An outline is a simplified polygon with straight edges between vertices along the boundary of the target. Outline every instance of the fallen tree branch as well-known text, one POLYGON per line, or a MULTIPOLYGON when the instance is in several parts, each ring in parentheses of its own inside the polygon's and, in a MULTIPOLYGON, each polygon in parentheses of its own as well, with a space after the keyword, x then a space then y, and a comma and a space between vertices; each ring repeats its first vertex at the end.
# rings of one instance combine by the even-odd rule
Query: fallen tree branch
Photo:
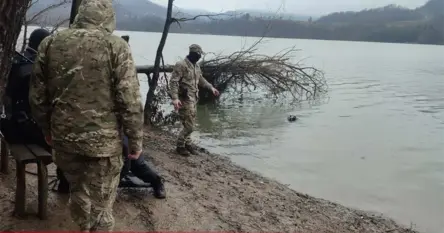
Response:
MULTIPOLYGON (((244 50, 235 52, 229 55, 219 55, 209 60, 203 60, 200 64, 204 77, 212 84, 222 92, 231 86, 233 88, 239 87, 241 90, 237 93, 250 92, 255 90, 262 89, 265 93, 277 98, 283 95, 290 97, 294 100, 304 100, 316 98, 321 93, 327 91, 327 86, 323 72, 313 67, 303 66, 298 63, 293 63, 291 59, 297 50, 293 47, 271 56, 259 54, 255 53, 255 47, 260 43, 258 42, 244 50)), ((138 66, 138 72, 148 74, 154 72, 154 66, 138 66)), ((167 65, 160 68, 160 72, 166 72, 170 73, 174 70, 172 65, 167 65)), ((201 91, 205 94, 205 89, 201 91)))

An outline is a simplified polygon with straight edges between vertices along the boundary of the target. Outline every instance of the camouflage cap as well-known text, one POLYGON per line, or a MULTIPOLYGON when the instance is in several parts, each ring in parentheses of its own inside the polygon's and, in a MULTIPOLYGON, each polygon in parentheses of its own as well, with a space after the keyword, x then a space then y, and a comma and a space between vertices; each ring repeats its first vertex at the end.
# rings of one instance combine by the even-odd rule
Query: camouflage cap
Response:
POLYGON ((202 49, 201 46, 200 46, 196 44, 192 44, 191 46, 190 44, 189 51, 190 52, 195 52, 201 54, 205 54, 202 49))

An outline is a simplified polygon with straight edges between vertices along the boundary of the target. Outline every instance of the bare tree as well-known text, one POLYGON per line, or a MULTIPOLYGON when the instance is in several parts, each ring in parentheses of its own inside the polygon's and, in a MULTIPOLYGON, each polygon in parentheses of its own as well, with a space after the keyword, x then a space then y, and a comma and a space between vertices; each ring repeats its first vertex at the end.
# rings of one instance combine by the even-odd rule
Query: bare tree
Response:
MULTIPOLYGON (((298 50, 293 47, 283 50, 273 55, 266 55, 258 53, 258 47, 263 42, 264 36, 249 46, 244 46, 241 50, 227 55, 215 54, 213 58, 206 60, 205 56, 200 63, 204 78, 222 93, 228 93, 228 98, 236 98, 241 97, 245 94, 260 91, 270 100, 276 101, 280 99, 286 101, 294 102, 308 100, 316 100, 329 89, 323 72, 313 67, 303 65, 301 61, 297 62, 293 61, 295 54, 298 50)), ((166 73, 170 73, 174 70, 172 65, 163 65, 159 68, 159 72, 164 72, 164 79, 160 79, 160 84, 157 89, 157 92, 150 106, 151 108, 150 123, 158 126, 174 123, 177 119, 177 115, 173 113, 166 114, 159 106, 169 99, 169 87, 166 73)), ((217 99, 205 89, 200 89, 199 94, 199 104, 213 102, 217 99)), ((154 66, 138 66, 138 72, 147 74, 149 77, 154 71, 154 66)))
POLYGON ((188 21, 195 20, 201 17, 206 17, 210 19, 219 15, 225 15, 223 14, 217 14, 209 15, 211 14, 203 15, 198 15, 191 18, 187 18, 181 17, 176 18, 172 16, 173 8, 173 4, 174 0, 168 0, 167 13, 165 21, 164 27, 159 45, 157 50, 154 64, 152 72, 151 71, 152 76, 148 75, 148 81, 149 89, 146 98, 145 106, 144 111, 144 120, 145 124, 149 125, 151 123, 152 113, 159 107, 154 104, 155 100, 155 95, 156 89, 158 85, 160 75, 160 64, 163 59, 163 51, 168 35, 171 24, 176 23, 180 26, 180 22, 184 22, 188 21))
POLYGON ((0 92, 1 104, 3 104, 4 98, 4 94, 6 81, 10 71, 11 65, 11 58, 14 54, 17 40, 20 33, 27 7, 29 3, 29 0, 1 0, 0 3, 0 92))
POLYGON ((28 32, 28 26, 34 24, 39 25, 48 29, 50 28, 51 34, 55 31, 62 25, 68 22, 69 18, 67 17, 63 20, 60 16, 53 25, 52 21, 54 20, 49 19, 47 15, 50 11, 67 5, 72 2, 69 0, 59 0, 34 13, 29 11, 32 10, 32 7, 39 3, 40 0, 33 0, 28 3, 27 10, 27 15, 25 15, 24 27, 23 32, 23 39, 21 48, 21 52, 24 52, 26 48, 28 40, 27 36, 28 32))
MULTIPOLYGON (((316 98, 327 90, 327 86, 322 71, 312 67, 306 67, 299 63, 293 63, 291 59, 297 50, 293 47, 278 53, 272 56, 257 54, 257 48, 271 27, 271 21, 265 27, 263 36, 252 45, 227 56, 221 55, 216 55, 215 58, 205 61, 205 57, 200 63, 205 79, 222 92, 229 88, 236 89, 240 87, 240 92, 249 91, 253 89, 262 89, 270 96, 276 98, 283 96, 292 97, 293 100, 312 99, 316 98)), ((176 23, 181 27, 179 23, 198 19, 200 17, 205 17, 213 19, 226 14, 204 15, 198 15, 191 18, 186 18, 180 17, 174 18, 172 15, 174 0, 169 0, 164 28, 160 42, 157 51, 154 66, 138 67, 138 71, 147 74, 149 88, 146 99, 144 113, 144 121, 146 125, 172 123, 178 118, 171 114, 164 115, 159 105, 169 97, 167 72, 172 72, 173 66, 164 64, 162 52, 165 45, 168 34, 171 24, 176 23), (164 72, 164 86, 159 89, 159 82, 160 72, 164 72)), ((200 101, 215 101, 214 97, 205 90, 200 90, 200 101)))
POLYGON ((148 81, 149 89, 147 94, 146 99, 144 110, 144 124, 150 124, 151 120, 151 116, 153 108, 152 104, 155 94, 158 83, 160 66, 160 62, 163 56, 163 49, 165 45, 169 30, 170 27, 173 22, 172 14, 173 2, 175 0, 169 0, 168 2, 167 13, 164 27, 161 39, 159 43, 158 48, 156 54, 154 66, 151 78, 148 74, 148 81))

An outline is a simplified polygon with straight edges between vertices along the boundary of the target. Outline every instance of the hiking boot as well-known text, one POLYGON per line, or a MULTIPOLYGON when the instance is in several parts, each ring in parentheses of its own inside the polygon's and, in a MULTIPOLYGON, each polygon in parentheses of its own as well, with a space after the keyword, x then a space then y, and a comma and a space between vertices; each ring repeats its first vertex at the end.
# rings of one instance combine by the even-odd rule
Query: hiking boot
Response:
POLYGON ((70 192, 70 187, 69 182, 68 182, 63 174, 63 173, 58 167, 56 170, 57 178, 59 182, 58 183, 57 192, 66 194, 70 192))
POLYGON ((57 189, 57 192, 61 193, 66 194, 70 193, 69 184, 62 181, 59 181, 57 189))
POLYGON ((186 157, 190 156, 190 152, 184 147, 177 147, 176 152, 181 155, 186 157))
POLYGON ((190 153, 194 155, 198 155, 197 149, 196 151, 194 148, 194 147, 190 145, 186 145, 185 147, 190 153))
POLYGON ((163 182, 161 179, 159 183, 154 185, 154 184, 152 185, 153 189, 153 195, 158 199, 162 199, 166 198, 166 193, 163 182))

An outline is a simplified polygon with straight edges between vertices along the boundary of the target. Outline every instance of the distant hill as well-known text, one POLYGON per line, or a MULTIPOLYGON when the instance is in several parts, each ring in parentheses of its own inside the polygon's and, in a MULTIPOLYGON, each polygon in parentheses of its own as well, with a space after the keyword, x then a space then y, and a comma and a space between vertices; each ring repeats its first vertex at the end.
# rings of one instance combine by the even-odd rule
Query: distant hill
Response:
POLYGON ((406 8, 396 5, 389 5, 384 7, 372 9, 365 10, 358 12, 336 12, 320 18, 316 22, 320 23, 340 25, 349 24, 381 24, 397 22, 402 21, 411 21, 420 20, 424 17, 420 12, 406 8))
MULTIPOLYGON (((238 9, 240 10, 226 12, 227 14, 240 16, 249 14, 248 15, 251 17, 256 18, 276 18, 289 20, 300 21, 306 21, 313 16, 307 15, 302 15, 289 13, 277 12, 269 12, 261 11, 250 9, 238 9)), ((313 17, 313 19, 315 18, 317 17, 313 17)))
POLYGON ((365 10, 357 12, 339 12, 330 14, 317 20, 318 23, 335 24, 383 24, 399 22, 403 22, 420 21, 429 20, 435 17, 441 17, 444 13, 444 0, 430 0, 424 5, 416 9, 410 9, 395 5, 389 5, 384 7, 365 10))
MULTIPOLYGON (((117 21, 125 20, 129 18, 140 18, 144 17, 164 19, 166 15, 166 11, 167 9, 163 6, 159 5, 148 0, 113 0, 113 4, 116 12, 117 21)), ((71 4, 69 3, 58 8, 52 9, 45 13, 44 17, 40 17, 41 21, 47 22, 49 20, 50 22, 57 21, 61 19, 69 18, 70 14, 71 4)), ((61 2, 61 0, 39 0, 29 9, 27 15, 32 16, 51 5, 61 2)), ((174 8, 173 13, 174 15, 182 17, 190 17, 195 14, 195 10, 190 10, 174 8)))
POLYGON ((442 0, 430 0, 424 5, 416 9, 416 11, 428 18, 437 17, 444 15, 444 1, 442 0))
MULTIPOLYGON (((263 36, 267 26, 272 26, 265 32, 268 37, 359 41, 435 44, 444 45, 444 0, 429 0, 426 4, 415 9, 409 9, 401 6, 393 5, 356 12, 336 12, 316 19, 309 16, 298 15, 282 13, 276 14, 250 10, 247 9, 227 12, 223 15, 211 20, 204 17, 198 20, 182 23, 180 28, 174 23, 169 31, 177 33, 187 33, 240 36, 263 36)), ((166 11, 165 7, 146 0, 115 0, 114 4, 117 20, 117 29, 121 30, 162 32, 166 11)), ((191 17, 197 14, 212 14, 211 12, 200 10, 193 10, 174 8, 173 16, 180 17, 191 17)), ((69 17, 70 6, 48 12, 47 16, 53 20, 60 20, 61 16, 69 17)), ((40 0, 28 13, 35 12, 52 2, 60 0, 40 0)))
POLYGON ((408 43, 444 44, 444 0, 429 0, 426 4, 415 9, 410 9, 395 5, 390 5, 379 8, 365 10, 358 12, 337 12, 320 18, 316 23, 329 28, 335 32, 340 32, 343 39, 350 39, 391 42, 408 43))
MULTIPOLYGON (((121 21, 130 18, 141 18, 141 17, 165 19, 166 11, 166 7, 160 5, 147 0, 113 0, 116 13, 117 21, 121 21)), ((240 16, 248 14, 252 17, 260 17, 271 18, 278 17, 290 20, 308 20, 310 16, 299 15, 284 13, 275 14, 274 12, 266 12, 246 9, 237 11, 217 12, 217 13, 199 9, 185 9, 174 7, 173 10, 173 14, 177 17, 184 17, 189 18, 197 15, 214 14, 225 14, 214 18, 225 19, 230 18, 233 16, 240 16)), ((71 4, 65 4, 63 7, 51 10, 46 13, 44 18, 48 19, 48 18, 56 21, 61 18, 69 18, 71 4)), ((31 16, 53 4, 60 2, 62 0, 38 0, 27 13, 31 16)), ((203 21, 207 21, 205 17, 197 19, 203 21)))

